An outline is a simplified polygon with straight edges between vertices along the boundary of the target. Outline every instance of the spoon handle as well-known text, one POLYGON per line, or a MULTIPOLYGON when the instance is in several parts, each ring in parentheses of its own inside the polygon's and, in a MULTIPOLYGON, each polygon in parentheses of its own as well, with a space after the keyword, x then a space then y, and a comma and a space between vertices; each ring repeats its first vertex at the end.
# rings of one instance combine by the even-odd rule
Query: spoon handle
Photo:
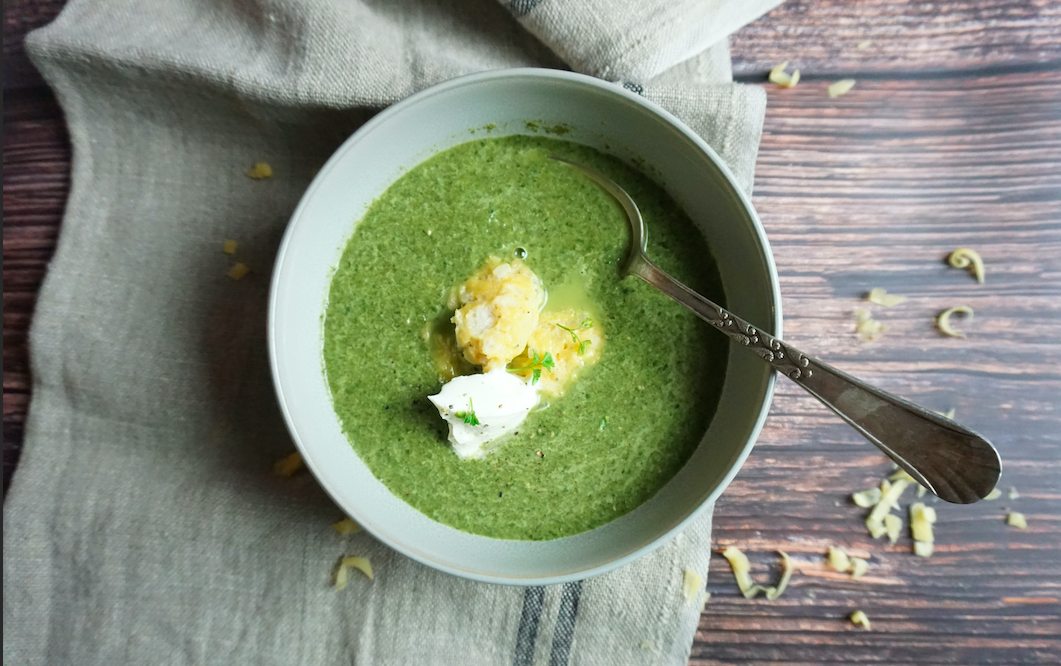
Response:
POLYGON ((857 430, 922 485, 943 499, 955 503, 971 503, 983 498, 994 488, 1001 472, 1001 461, 996 450, 984 437, 942 416, 852 377, 806 354, 762 331, 680 283, 639 253, 625 269, 672 298, 739 343, 752 349, 764 360, 805 389, 857 430))

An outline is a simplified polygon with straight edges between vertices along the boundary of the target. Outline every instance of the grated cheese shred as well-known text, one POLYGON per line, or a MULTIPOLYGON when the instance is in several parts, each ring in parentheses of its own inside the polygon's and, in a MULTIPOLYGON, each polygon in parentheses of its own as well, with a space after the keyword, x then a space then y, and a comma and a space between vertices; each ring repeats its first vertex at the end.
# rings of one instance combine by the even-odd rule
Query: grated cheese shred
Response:
POLYGON ((362 528, 353 520, 347 517, 333 524, 332 526, 339 534, 344 536, 362 531, 362 528))
POLYGON ((300 453, 296 452, 276 462, 273 466, 273 470, 276 475, 284 477, 291 477, 305 465, 300 453))
POLYGON ((884 516, 883 521, 885 532, 891 545, 894 545, 897 541, 901 533, 903 525, 903 519, 897 515, 890 513, 884 516))
POLYGON ((785 61, 771 69, 768 77, 771 82, 781 87, 788 88, 792 88, 796 86, 800 78, 800 70, 794 70, 792 74, 788 74, 785 70, 789 61, 785 61))
POLYGON ((852 567, 852 578, 855 579, 861 578, 868 570, 868 563, 866 559, 855 557, 851 557, 852 567))
POLYGON ((703 588, 704 580, 700 574, 691 569, 684 569, 683 576, 682 595, 687 603, 691 603, 695 599, 698 592, 703 588))
POLYGON ((854 311, 856 318, 856 332, 861 339, 866 342, 870 342, 874 341, 882 335, 887 329, 885 325, 878 321, 872 318, 871 314, 865 310, 858 309, 854 311))
POLYGON ((936 522, 936 513, 934 508, 927 506, 920 502, 916 502, 910 505, 909 510, 911 536, 914 540, 914 554, 923 557, 930 557, 934 549, 934 537, 932 525, 936 522))
POLYGON ((368 558, 355 556, 344 556, 339 559, 334 577, 334 586, 338 591, 346 588, 349 579, 347 571, 351 568, 359 570, 370 580, 374 579, 373 569, 368 558))
POLYGON ((937 316, 937 326, 941 332, 948 336, 964 338, 966 337, 965 333, 956 330, 951 326, 950 317, 957 313, 967 315, 970 320, 974 317, 974 311, 970 306, 962 305, 946 309, 937 316))
POLYGON ((898 295, 890 294, 882 288, 874 288, 866 295, 869 302, 887 307, 898 305, 906 301, 907 297, 898 295))
POLYGON ((273 173, 271 166, 267 163, 263 162, 259 162, 254 164, 252 168, 247 171, 246 174, 250 179, 258 180, 271 177, 273 173))
POLYGON ((237 281, 243 278, 249 272, 249 268, 244 263, 235 263, 228 272, 228 276, 232 279, 237 281))
POLYGON ((849 570, 851 566, 850 560, 843 547, 829 547, 828 556, 828 562, 833 569, 839 572, 845 572, 849 570))
POLYGON ((854 86, 856 82, 854 79, 842 79, 830 85, 827 90, 828 98, 836 98, 849 92, 854 86))
POLYGON ((955 250, 948 255, 948 262, 950 266, 961 269, 968 269, 970 273, 974 275, 978 283, 984 283, 985 279, 985 270, 983 260, 977 252, 969 248, 962 247, 955 250))
POLYGON ((793 571, 792 563, 788 555, 783 551, 776 551, 782 556, 784 569, 780 580, 776 587, 761 586, 754 583, 750 575, 750 564, 745 554, 734 546, 729 546, 721 553, 729 562, 740 590, 745 598, 750 599, 763 592, 768 600, 774 600, 781 596, 787 587, 793 571))
POLYGON ((864 508, 869 508, 875 506, 880 500, 882 493, 880 487, 875 487, 866 490, 854 493, 851 496, 852 501, 858 506, 864 508))

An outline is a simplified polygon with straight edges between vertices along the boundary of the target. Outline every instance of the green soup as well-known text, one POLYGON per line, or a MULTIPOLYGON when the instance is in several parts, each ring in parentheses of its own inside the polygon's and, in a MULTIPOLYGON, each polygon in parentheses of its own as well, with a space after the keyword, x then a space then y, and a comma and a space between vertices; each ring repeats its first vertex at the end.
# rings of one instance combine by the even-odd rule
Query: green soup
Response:
POLYGON ((547 155, 565 156, 610 176, 631 194, 645 216, 651 256, 660 266, 718 303, 725 303, 717 268, 699 232, 668 195, 647 177, 613 157, 572 142, 534 136, 511 136, 471 141, 439 153, 403 175, 374 201, 353 232, 332 279, 324 324, 324 362, 336 412, 356 453, 390 491, 430 518, 463 531, 502 539, 545 540, 576 534, 603 525, 643 504, 676 474, 697 447, 716 409, 726 368, 727 340, 680 306, 635 278, 620 279, 619 267, 628 239, 627 223, 619 205, 593 182, 547 155), (518 431, 482 460, 460 460, 447 445, 447 427, 425 396, 439 392, 441 381, 433 363, 426 335, 450 314, 444 307, 451 287, 463 283, 491 254, 505 259, 526 252, 525 261, 552 293, 584 293, 605 335, 601 359, 559 398, 531 413, 518 431))

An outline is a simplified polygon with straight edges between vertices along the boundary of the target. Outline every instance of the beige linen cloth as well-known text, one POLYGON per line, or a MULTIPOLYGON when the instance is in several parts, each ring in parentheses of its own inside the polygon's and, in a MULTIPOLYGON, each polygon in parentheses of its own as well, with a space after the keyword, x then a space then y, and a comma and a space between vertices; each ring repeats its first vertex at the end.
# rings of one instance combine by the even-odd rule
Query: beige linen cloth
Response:
POLYGON ((518 588, 475 583, 437 572, 387 549, 365 533, 342 537, 329 527, 342 516, 310 475, 277 478, 270 465, 294 449, 276 407, 265 353, 265 311, 270 267, 289 216, 313 175, 334 149, 374 111, 428 85, 468 72, 514 66, 567 67, 614 81, 663 105, 685 120, 715 148, 749 191, 766 101, 762 89, 732 84, 725 35, 776 5, 779 0, 514 0, 504 4, 485 0, 72 0, 55 23, 29 36, 30 54, 61 100, 73 142, 73 185, 56 255, 42 290, 30 340, 34 383, 24 451, 4 508, 4 664, 18 665, 114 664, 605 665, 686 663, 699 618, 700 597, 687 604, 681 596, 682 571, 689 567, 707 577, 711 512, 655 554, 604 576, 562 586, 518 588), (356 575, 342 593, 330 587, 333 565, 342 554, 368 555, 376 568, 375 581, 356 575), (259 160, 273 165, 274 177, 254 182, 243 173, 259 160), (225 275, 236 260, 253 271, 238 283, 225 275), (235 258, 220 252, 225 239, 239 240, 235 258))

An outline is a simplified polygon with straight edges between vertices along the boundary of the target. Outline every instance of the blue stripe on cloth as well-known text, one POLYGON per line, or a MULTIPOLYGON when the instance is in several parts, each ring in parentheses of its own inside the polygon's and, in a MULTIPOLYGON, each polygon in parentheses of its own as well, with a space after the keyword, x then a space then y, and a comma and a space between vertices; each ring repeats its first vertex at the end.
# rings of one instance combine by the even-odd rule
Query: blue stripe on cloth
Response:
POLYGON ((513 666, 530 666, 533 660, 535 644, 536 643, 545 591, 545 587, 540 586, 526 588, 525 591, 521 616, 516 642, 513 661, 513 666))
POLYGON ((578 613, 579 603, 583 582, 578 580, 562 586, 560 607, 553 636, 553 642, 548 666, 567 666, 572 643, 573 635, 578 613))
POLYGON ((509 11, 517 18, 521 18, 527 15, 536 7, 541 4, 544 0, 510 0, 508 7, 509 11))

